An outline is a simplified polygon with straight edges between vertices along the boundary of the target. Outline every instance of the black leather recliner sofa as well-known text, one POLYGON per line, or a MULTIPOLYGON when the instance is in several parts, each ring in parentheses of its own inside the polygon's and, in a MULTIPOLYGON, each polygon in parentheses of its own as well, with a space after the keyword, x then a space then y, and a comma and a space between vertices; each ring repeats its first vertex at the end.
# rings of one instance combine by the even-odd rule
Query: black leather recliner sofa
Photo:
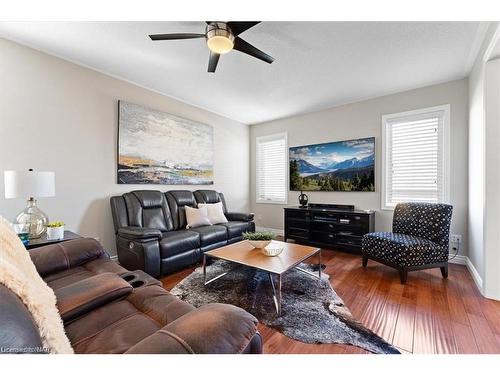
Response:
POLYGON ((212 190, 198 190, 194 192, 186 190, 172 190, 165 193, 151 190, 136 190, 122 195, 111 197, 111 206, 116 236, 116 242, 118 258, 121 265, 130 270, 140 269, 154 277, 169 274, 201 261, 203 252, 222 246, 242 240, 242 233, 248 231, 255 231, 254 214, 228 212, 223 194, 212 190), (223 210, 228 222, 220 224, 186 229, 185 206, 196 207, 198 203, 216 203, 222 202, 223 210))

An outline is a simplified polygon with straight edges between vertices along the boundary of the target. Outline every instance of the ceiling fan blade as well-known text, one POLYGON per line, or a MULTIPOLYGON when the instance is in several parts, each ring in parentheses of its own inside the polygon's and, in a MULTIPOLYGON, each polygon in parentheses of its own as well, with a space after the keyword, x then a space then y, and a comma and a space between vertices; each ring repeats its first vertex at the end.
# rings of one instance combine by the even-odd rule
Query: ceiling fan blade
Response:
POLYGON ((227 24, 230 28, 234 35, 236 36, 240 34, 254 26, 260 23, 262 21, 229 21, 231 22, 227 22, 227 24))
POLYGON ((211 51, 210 52, 208 67, 208 72, 215 72, 220 56, 220 54, 215 53, 211 51))
POLYGON ((236 37, 234 41, 234 45, 233 49, 244 53, 254 57, 270 64, 274 61, 274 58, 260 50, 255 47, 242 39, 238 37, 236 37))
POLYGON ((205 38, 205 34, 189 33, 173 33, 171 34, 161 34, 149 35, 149 36, 153 41, 166 40, 173 40, 186 39, 205 38))

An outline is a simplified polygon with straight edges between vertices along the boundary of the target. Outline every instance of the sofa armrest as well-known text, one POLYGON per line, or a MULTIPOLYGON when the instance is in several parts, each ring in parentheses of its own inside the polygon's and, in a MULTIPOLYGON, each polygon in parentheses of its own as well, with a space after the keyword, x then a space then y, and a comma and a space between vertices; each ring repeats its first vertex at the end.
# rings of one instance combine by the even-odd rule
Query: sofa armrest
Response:
POLYGON ((223 304, 207 304, 182 316, 132 347, 125 353, 130 354, 181 354, 185 353, 198 354, 235 354, 242 353, 247 347, 257 332, 257 319, 242 309, 235 306, 223 304))
POLYGON ((142 270, 153 277, 159 277, 161 272, 160 267, 161 260, 160 251, 160 240, 158 237, 130 238, 118 234, 116 238, 116 245, 118 258, 120 265, 131 271, 136 270, 142 270))
POLYGON ((226 218, 230 221, 240 221, 249 222, 253 221, 254 217, 254 214, 252 213, 243 213, 233 212, 229 212, 225 214, 226 218))
POLYGON ((136 227, 132 226, 122 227, 118 229, 118 235, 128 239, 135 240, 158 239, 162 239, 162 233, 160 230, 151 228, 136 227))
POLYGON ((29 254, 39 274, 43 277, 54 273, 63 271, 86 263, 93 260, 101 258, 109 258, 109 256, 98 241, 92 238, 81 238, 44 246, 29 250, 29 254))
POLYGON ((119 276, 115 274, 106 272, 90 277, 60 288, 54 291, 57 299, 57 305, 60 315, 64 322, 68 322, 101 306, 119 299, 123 298, 132 292, 133 288, 131 285, 119 276))

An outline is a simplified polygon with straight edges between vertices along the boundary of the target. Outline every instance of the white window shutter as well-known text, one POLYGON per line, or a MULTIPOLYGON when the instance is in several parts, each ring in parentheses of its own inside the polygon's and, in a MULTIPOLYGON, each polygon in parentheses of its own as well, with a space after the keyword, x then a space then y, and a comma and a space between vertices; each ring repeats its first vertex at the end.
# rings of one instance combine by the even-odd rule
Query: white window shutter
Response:
POLYGON ((260 137, 256 137, 256 201, 259 203, 273 203, 286 204, 287 200, 287 135, 284 133, 260 137))
POLYGON ((384 147, 383 176, 383 208, 393 208, 398 202, 427 202, 436 203, 448 201, 447 192, 448 186, 447 175, 447 125, 449 113, 449 106, 442 106, 399 114, 383 116, 383 143, 384 147))

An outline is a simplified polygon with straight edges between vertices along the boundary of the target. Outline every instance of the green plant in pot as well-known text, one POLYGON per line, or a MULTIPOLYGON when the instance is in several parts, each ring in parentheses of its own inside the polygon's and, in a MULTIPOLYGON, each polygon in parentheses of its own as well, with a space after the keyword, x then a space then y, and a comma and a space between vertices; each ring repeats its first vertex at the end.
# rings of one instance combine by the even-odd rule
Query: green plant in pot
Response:
POLYGON ((260 249, 264 248, 271 243, 271 241, 275 238, 275 234, 271 232, 246 232, 244 233, 243 234, 243 239, 248 241, 250 244, 256 248, 260 249))
POLYGON ((56 221, 54 222, 50 222, 47 226, 47 240, 59 240, 64 238, 64 234, 65 226, 64 222, 60 221, 56 221))

